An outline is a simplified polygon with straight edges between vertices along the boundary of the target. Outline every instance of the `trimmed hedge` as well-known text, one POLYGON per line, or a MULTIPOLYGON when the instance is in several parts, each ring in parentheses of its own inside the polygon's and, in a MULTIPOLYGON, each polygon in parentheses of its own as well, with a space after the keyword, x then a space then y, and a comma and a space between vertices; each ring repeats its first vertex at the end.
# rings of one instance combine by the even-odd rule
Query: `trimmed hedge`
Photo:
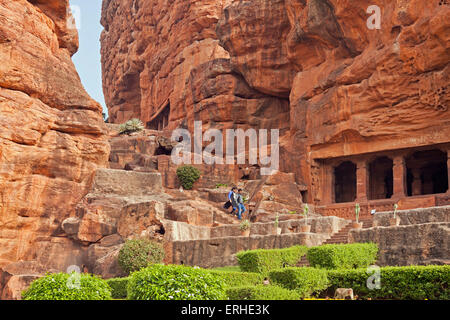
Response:
POLYGON ((298 292, 301 298, 305 298, 318 293, 319 293, 329 287, 329 283, 326 270, 306 267, 302 267, 298 268, 288 268, 276 270, 270 272, 270 279, 272 282, 290 290, 294 290, 298 292))
POLYGON ((207 270, 180 265, 164 265, 156 264, 132 273, 127 288, 127 296, 129 300, 219 300, 226 299, 224 280, 218 276, 213 274, 207 270))
POLYGON ((225 282, 225 286, 228 287, 250 286, 254 286, 262 284, 264 278, 262 274, 249 272, 241 272, 225 271, 221 271, 211 270, 210 273, 219 277, 225 282))
POLYGON ((307 246, 295 246, 290 248, 278 249, 270 249, 266 250, 262 249, 245 251, 239 252, 236 256, 242 271, 247 272, 254 272, 266 275, 273 270, 285 267, 295 266, 308 251, 307 246))
POLYGON ((246 286, 226 288, 227 297, 231 300, 300 300, 300 295, 298 292, 290 290, 277 286, 269 285, 267 286, 261 285, 257 286, 246 286))
POLYGON ((311 266, 316 268, 335 269, 339 269, 364 268, 375 263, 377 259, 378 247, 375 243, 353 243, 351 244, 330 244, 309 248, 307 254, 307 258, 311 266))
POLYGON ((450 290, 449 286, 450 280, 450 266, 409 266, 405 267, 384 267, 380 268, 380 289, 375 289, 369 290, 367 287, 367 280, 374 272, 367 273, 366 269, 340 270, 329 270, 328 277, 331 285, 327 292, 332 295, 337 288, 353 288, 355 294, 361 299, 373 299, 418 300, 431 299, 450 300, 450 290))
POLYGON ((111 291, 106 281, 90 274, 76 273, 75 272, 70 274, 66 273, 61 273, 49 274, 33 281, 28 289, 22 293, 23 300, 111 300, 111 291))
POLYGON ((111 289, 111 292, 112 298, 117 299, 125 299, 127 296, 127 286, 129 279, 129 277, 126 277, 122 278, 113 278, 106 280, 111 289))
POLYGON ((147 239, 135 239, 131 240, 127 240, 119 252, 118 259, 118 263, 122 270, 128 274, 134 271, 137 271, 152 264, 159 263, 163 261, 165 253, 162 245, 155 241, 147 239))

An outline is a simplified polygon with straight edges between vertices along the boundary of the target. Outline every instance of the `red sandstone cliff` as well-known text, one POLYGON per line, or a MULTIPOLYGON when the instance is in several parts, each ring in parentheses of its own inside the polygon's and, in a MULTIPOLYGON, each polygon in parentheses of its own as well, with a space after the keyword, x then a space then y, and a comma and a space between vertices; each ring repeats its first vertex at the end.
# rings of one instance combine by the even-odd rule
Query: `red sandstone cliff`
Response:
MULTIPOLYGON (((76 263, 75 255, 80 249, 65 237, 61 228, 61 222, 73 213, 75 205, 86 194, 97 166, 105 166, 109 151, 109 146, 104 135, 105 128, 101 114, 101 106, 90 98, 83 87, 71 59, 78 48, 78 32, 67 28, 67 20, 72 18, 67 10, 69 1, 56 0, 52 1, 42 0, 29 1, 21 0, 0 0, 0 236, 0 268, 19 260, 32 261, 45 265, 46 271, 53 268, 64 270, 68 265, 76 263)), ((34 269, 28 266, 24 269, 29 274, 34 269)))
POLYGON ((308 202, 321 203, 331 192, 323 186, 324 173, 319 161, 331 158, 450 142, 449 80, 450 40, 449 5, 439 0, 364 0, 360 1, 314 0, 195 1, 105 0, 103 6, 102 56, 104 87, 111 121, 120 122, 138 116, 151 127, 160 122, 158 114, 169 110, 169 130, 181 125, 192 127, 193 119, 202 120, 214 128, 265 127, 282 129, 281 170, 295 173, 297 181, 308 187, 308 202), (366 25, 370 15, 366 11, 372 4, 381 8, 381 29, 370 30, 366 25))

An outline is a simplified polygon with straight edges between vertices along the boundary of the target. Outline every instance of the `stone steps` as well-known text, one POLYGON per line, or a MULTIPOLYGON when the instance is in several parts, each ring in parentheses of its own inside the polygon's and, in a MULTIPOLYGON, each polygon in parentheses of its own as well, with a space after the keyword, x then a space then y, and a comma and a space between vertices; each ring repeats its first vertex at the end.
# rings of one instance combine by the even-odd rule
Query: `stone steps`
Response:
MULTIPOLYGON (((348 237, 349 233, 352 228, 352 223, 349 223, 348 225, 341 229, 338 233, 334 234, 331 238, 324 242, 324 244, 343 244, 348 243, 348 237)), ((372 219, 362 219, 359 221, 363 223, 363 228, 368 228, 372 227, 372 219)))

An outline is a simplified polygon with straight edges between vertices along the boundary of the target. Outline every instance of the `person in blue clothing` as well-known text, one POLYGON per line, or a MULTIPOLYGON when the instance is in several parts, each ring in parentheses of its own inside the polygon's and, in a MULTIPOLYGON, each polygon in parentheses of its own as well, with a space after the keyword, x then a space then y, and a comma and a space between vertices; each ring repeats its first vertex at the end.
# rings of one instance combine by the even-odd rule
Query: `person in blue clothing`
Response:
POLYGON ((237 216, 236 210, 237 212, 239 207, 238 202, 238 196, 237 191, 238 191, 237 187, 233 187, 229 193, 228 196, 228 200, 230 201, 232 208, 232 210, 230 214, 236 214, 237 216))
POLYGON ((231 207, 233 208, 230 214, 234 214, 235 211, 238 210, 237 193, 237 188, 235 187, 234 186, 228 194, 228 201, 223 205, 224 209, 229 209, 227 208, 231 207))
POLYGON ((238 192, 237 196, 238 208, 238 219, 241 220, 242 218, 242 214, 247 211, 246 210, 244 203, 242 192, 242 189, 239 189, 238 192))

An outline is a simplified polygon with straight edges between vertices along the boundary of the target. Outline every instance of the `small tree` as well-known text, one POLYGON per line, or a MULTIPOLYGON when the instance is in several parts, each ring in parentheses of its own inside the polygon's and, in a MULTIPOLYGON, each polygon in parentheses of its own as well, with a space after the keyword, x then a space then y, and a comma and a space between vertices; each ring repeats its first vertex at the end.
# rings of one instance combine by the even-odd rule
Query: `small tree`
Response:
POLYGON ((359 203, 356 203, 355 206, 355 212, 356 222, 359 223, 359 221, 360 207, 359 203))
POLYGON ((176 171, 178 179, 179 179, 181 184, 184 189, 188 190, 192 189, 194 182, 198 180, 200 177, 201 173, 197 168, 190 166, 186 165, 188 166, 180 166, 176 171))
POLYGON ((306 205, 304 206, 302 215, 304 216, 306 220, 306 225, 307 223, 307 221, 309 212, 309 208, 308 204, 304 204, 306 205))

